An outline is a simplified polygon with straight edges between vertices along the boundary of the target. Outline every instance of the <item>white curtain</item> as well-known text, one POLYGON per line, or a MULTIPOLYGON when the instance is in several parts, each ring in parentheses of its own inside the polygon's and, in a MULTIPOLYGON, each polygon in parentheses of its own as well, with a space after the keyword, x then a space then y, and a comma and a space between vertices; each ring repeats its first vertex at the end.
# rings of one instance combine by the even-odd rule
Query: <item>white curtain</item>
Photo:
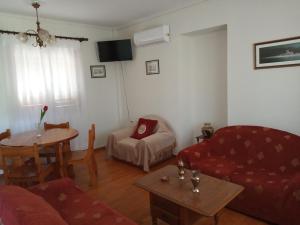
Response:
POLYGON ((2 109, 0 111, 0 129, 10 128, 14 133, 35 129, 39 120, 40 110, 45 104, 50 108, 45 117, 45 121, 52 123, 59 123, 69 121, 71 126, 79 130, 80 134, 80 138, 76 138, 75 143, 77 147, 81 148, 86 146, 86 130, 84 118, 82 114, 83 105, 85 101, 85 96, 80 51, 80 43, 77 41, 64 40, 58 39, 55 44, 45 48, 33 47, 32 44, 35 41, 31 38, 27 43, 23 43, 17 40, 15 36, 2 34, 0 38, 0 95, 1 93, 0 101, 2 109))

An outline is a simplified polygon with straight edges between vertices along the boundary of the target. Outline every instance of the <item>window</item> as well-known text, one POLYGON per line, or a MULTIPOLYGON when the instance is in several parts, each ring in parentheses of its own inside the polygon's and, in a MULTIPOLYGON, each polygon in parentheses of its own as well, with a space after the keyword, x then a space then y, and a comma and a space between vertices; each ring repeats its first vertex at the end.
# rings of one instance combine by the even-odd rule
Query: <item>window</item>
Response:
POLYGON ((25 46, 21 45, 16 45, 14 48, 15 74, 17 94, 19 102, 22 106, 31 106, 40 105, 50 101, 57 106, 62 106, 74 104, 77 102, 79 92, 76 65, 76 51, 73 49, 66 46, 52 46, 41 49, 28 45, 25 46))
POLYGON ((71 125, 77 129, 82 136, 76 139, 74 143, 77 149, 86 147, 86 130, 84 108, 85 110, 85 92, 83 78, 81 57, 80 42, 76 41, 58 39, 55 45, 49 46, 45 48, 33 47, 31 44, 34 40, 23 43, 19 41, 12 35, 0 34, 0 41, 0 113, 1 115, 0 128, 5 129, 9 127, 13 133, 23 132, 36 129, 36 126, 39 120, 41 105, 49 105, 49 110, 44 120, 54 123, 59 123, 69 121, 71 125))

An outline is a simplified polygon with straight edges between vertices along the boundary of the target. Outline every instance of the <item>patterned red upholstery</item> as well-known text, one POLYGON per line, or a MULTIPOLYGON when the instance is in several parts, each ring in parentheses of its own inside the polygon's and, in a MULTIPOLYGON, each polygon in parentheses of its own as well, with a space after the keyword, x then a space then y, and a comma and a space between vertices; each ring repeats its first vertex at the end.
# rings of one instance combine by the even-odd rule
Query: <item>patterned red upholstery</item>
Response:
POLYGON ((45 200, 38 196, 22 188, 16 186, 10 185, 0 185, 0 224, 9 225, 55 225, 68 225, 61 217, 58 212, 49 205, 45 200))
POLYGON ((97 200, 91 198, 84 193, 77 187, 75 185, 73 181, 67 178, 65 179, 57 180, 35 186, 29 189, 33 193, 40 196, 46 200, 52 207, 58 211, 63 219, 70 225, 137 225, 127 218, 123 216, 119 213, 97 200))
POLYGON ((230 203, 229 207, 253 216, 281 225, 300 225, 300 219, 300 137, 296 135, 286 132, 269 128, 254 126, 230 126, 218 130, 211 139, 187 148, 180 152, 178 157, 183 159, 187 167, 193 169, 197 169, 206 174, 243 185, 246 189, 235 200, 230 203))

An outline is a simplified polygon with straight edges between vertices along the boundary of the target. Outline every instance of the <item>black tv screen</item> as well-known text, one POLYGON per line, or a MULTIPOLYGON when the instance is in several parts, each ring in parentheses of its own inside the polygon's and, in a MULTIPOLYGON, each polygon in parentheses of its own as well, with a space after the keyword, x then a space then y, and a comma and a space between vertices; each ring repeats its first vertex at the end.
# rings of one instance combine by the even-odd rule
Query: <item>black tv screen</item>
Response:
POLYGON ((99 56, 101 62, 126 61, 131 60, 132 60, 132 51, 131 42, 130 38, 125 40, 103 41, 96 43, 98 44, 98 48, 99 56))

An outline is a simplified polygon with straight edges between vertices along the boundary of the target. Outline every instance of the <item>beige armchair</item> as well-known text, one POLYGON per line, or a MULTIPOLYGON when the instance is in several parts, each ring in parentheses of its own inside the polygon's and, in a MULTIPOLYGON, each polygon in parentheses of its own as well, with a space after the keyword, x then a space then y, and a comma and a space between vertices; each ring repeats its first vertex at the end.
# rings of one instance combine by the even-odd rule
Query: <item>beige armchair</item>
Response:
POLYGON ((168 125, 165 120, 157 116, 150 115, 142 118, 149 118, 147 119, 159 120, 154 134, 140 140, 134 139, 130 137, 133 133, 137 126, 128 127, 114 132, 109 135, 106 148, 107 150, 107 154, 109 158, 114 157, 121 160, 131 163, 138 166, 142 166, 144 171, 149 172, 150 166, 162 161, 168 159, 173 156, 173 151, 176 145, 176 139, 173 131, 168 125))

